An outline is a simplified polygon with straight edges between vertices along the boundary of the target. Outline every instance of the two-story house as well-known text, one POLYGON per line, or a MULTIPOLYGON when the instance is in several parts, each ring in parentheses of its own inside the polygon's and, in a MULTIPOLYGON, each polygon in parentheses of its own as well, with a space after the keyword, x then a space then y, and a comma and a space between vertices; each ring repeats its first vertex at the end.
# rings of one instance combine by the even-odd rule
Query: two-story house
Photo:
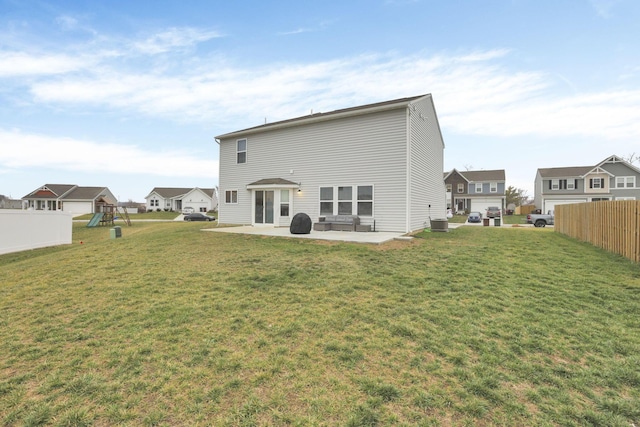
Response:
POLYGON ((180 211, 185 208, 191 208, 195 212, 208 212, 216 209, 218 205, 218 199, 216 190, 212 188, 198 188, 200 187, 191 188, 154 187, 150 193, 145 198, 147 211, 155 211, 159 210, 174 211, 180 211))
POLYGON ((459 171, 455 169, 444 174, 444 179, 446 188, 447 208, 456 213, 480 212, 484 215, 488 207, 496 206, 504 212, 506 200, 505 191, 505 170, 459 171))
POLYGON ((542 168, 538 169, 535 177, 534 202, 537 208, 544 212, 553 211, 556 205, 574 203, 608 200, 640 200, 640 169, 634 166, 617 156, 613 155, 593 166, 542 168))
POLYGON ((409 232, 430 226, 430 218, 445 218, 444 183, 442 179, 444 144, 431 94, 321 113, 271 123, 218 136, 220 193, 219 223, 287 227, 296 213, 306 213, 316 223, 322 215, 359 215, 361 224, 370 225, 377 231, 409 232))

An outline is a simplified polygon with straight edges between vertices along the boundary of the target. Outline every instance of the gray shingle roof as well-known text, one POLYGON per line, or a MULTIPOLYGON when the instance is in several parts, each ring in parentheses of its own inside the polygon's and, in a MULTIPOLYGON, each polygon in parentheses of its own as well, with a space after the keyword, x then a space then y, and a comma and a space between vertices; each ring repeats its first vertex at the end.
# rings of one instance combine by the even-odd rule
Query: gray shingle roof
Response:
POLYGON ((548 168, 541 168, 537 170, 542 178, 575 177, 582 176, 592 170, 595 166, 580 166, 578 167, 570 167, 548 168))
POLYGON ((321 119, 326 118, 329 116, 368 110, 387 106, 391 106, 395 104, 399 106, 407 105, 411 102, 429 95, 420 95, 412 97, 403 98, 387 101, 359 106, 336 110, 325 113, 317 113, 286 120, 278 121, 240 130, 217 136, 216 139, 220 139, 230 137, 237 134, 259 131, 273 127, 289 124, 293 125, 297 123, 311 119, 321 119))
POLYGON ((505 181, 505 170, 481 170, 479 171, 457 171, 470 182, 491 181, 505 181))

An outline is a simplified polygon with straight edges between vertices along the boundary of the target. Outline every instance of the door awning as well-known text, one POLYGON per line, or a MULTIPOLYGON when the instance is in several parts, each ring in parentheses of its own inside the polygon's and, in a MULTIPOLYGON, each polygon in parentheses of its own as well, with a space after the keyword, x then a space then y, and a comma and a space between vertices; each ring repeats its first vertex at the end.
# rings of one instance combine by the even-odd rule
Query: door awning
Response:
POLYGON ((280 178, 269 178, 265 179, 262 179, 249 184, 245 187, 248 189, 290 189, 299 188, 301 184, 284 179, 280 178))

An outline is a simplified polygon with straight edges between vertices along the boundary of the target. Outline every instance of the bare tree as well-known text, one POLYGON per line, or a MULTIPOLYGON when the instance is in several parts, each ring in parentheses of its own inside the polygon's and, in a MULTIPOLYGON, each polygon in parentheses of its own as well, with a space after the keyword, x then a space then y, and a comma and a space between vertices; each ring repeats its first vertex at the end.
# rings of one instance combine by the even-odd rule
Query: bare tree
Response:
POLYGON ((626 161, 631 164, 632 164, 636 162, 640 163, 640 155, 634 152, 622 157, 622 159, 626 161))

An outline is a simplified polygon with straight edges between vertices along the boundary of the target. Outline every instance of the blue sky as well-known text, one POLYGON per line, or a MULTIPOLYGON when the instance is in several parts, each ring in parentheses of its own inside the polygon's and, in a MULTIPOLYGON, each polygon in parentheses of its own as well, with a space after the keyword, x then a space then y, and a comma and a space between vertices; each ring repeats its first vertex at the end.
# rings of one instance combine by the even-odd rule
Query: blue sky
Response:
POLYGON ((121 200, 143 201, 153 187, 212 187, 218 185, 218 148, 213 136, 269 122, 376 102, 428 93, 433 95, 445 142, 445 169, 506 169, 507 184, 526 189, 531 197, 537 167, 594 165, 610 155, 640 154, 640 2, 636 0, 479 0, 261 1, 162 1, 0 0, 0 193, 19 198, 46 183, 106 186, 121 200))

